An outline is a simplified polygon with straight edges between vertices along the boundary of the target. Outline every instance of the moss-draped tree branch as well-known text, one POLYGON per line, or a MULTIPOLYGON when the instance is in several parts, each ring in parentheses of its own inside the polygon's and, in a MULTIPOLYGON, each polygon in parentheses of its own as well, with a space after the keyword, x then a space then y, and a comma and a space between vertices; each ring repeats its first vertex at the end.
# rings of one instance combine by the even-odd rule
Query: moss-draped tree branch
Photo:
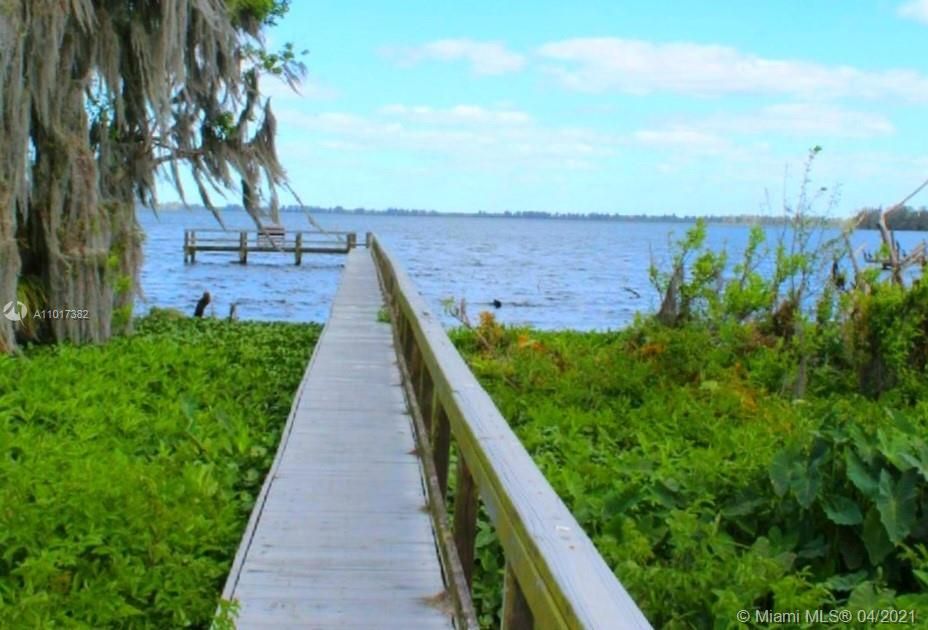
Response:
MULTIPOLYGON (((187 165, 204 204, 215 210, 209 193, 242 187, 244 206, 260 226, 263 205, 260 191, 268 190, 270 211, 276 217, 276 188, 285 184, 285 171, 277 159, 274 139, 276 124, 269 102, 260 96, 259 78, 262 73, 277 73, 293 83, 303 70, 289 46, 280 54, 265 51, 260 36, 262 27, 280 17, 289 3, 276 0, 142 0, 0 0, 0 132, 6 141, 0 160, 0 304, 27 296, 32 309, 55 308, 88 309, 90 318, 82 320, 52 320, 32 331, 41 340, 100 341, 128 326, 141 258, 141 238, 135 215, 136 204, 157 205, 156 178, 162 171, 183 195, 179 164, 187 165)), ((17 342, 11 321, 0 320, 0 350, 11 350, 17 342)))

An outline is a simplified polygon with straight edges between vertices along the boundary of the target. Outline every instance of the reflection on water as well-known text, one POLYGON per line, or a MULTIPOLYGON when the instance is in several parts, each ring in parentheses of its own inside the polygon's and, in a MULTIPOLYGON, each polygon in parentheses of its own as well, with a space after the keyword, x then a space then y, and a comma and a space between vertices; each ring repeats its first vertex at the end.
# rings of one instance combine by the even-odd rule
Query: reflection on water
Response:
MULTIPOLYGON (((669 235, 681 236, 688 226, 677 224, 429 216, 403 217, 376 215, 318 215, 315 219, 327 229, 357 231, 361 243, 365 232, 374 231, 405 268, 434 310, 440 313, 443 297, 466 298, 472 317, 498 299, 504 304, 495 314, 504 322, 530 324, 541 328, 609 329, 628 324, 636 312, 656 309, 657 296, 647 280, 650 260, 667 267, 669 235)), ((139 211, 146 238, 139 311, 155 306, 177 308, 189 313, 204 290, 211 292, 214 301, 207 311, 224 318, 234 302, 242 319, 325 321, 345 258, 337 255, 304 255, 302 266, 294 266, 288 254, 250 254, 247 266, 238 265, 235 253, 197 253, 197 264, 184 265, 182 250, 184 228, 217 228, 212 215, 205 211, 161 212, 157 217, 148 211, 139 211)), ((735 262, 749 232, 744 226, 714 225, 709 227, 709 245, 726 248, 735 262)), ((229 228, 253 228, 245 212, 227 212, 223 218, 229 228)), ((283 224, 290 229, 311 229, 302 213, 283 213, 283 224)), ((855 234, 854 243, 875 251, 880 239, 876 231, 855 234)), ((898 233, 898 240, 906 251, 925 238, 925 233, 898 233)), ((782 228, 769 228, 770 239, 776 238, 782 228)))

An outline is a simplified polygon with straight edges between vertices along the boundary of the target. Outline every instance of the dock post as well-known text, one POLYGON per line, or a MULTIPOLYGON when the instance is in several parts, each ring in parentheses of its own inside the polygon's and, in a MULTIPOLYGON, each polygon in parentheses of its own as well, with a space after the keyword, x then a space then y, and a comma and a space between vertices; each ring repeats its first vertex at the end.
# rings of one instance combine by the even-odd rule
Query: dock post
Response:
POLYGON ((195 263, 196 247, 196 235, 195 231, 191 230, 190 232, 189 251, 189 263, 195 263))
POLYGON ((247 231, 241 231, 239 239, 239 260, 240 264, 247 264, 247 231))
POLYGON ((357 236, 355 232, 352 232, 347 234, 347 250, 355 249, 356 245, 357 236))
POLYGON ((188 263, 189 234, 189 230, 184 230, 183 256, 184 264, 188 263))
POLYGON ((365 245, 368 249, 371 248, 372 244, 372 240, 373 236, 372 232, 366 232, 365 239, 365 245))
POLYGON ((297 232, 295 239, 295 245, 294 249, 295 263, 297 266, 301 265, 302 251, 302 232, 297 232))

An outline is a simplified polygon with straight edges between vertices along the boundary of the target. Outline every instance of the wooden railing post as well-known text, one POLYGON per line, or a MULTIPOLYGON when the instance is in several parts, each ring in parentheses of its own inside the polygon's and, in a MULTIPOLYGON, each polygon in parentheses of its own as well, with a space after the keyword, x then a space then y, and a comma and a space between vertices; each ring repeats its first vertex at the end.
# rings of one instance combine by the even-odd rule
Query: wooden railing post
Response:
POLYGON ((409 325, 407 323, 407 347, 407 358, 409 366, 409 371, 412 384, 417 396, 419 395, 419 389, 418 385, 421 360, 421 355, 415 343, 414 334, 409 325))
POLYGON ((303 232, 297 232, 295 238, 294 253, 295 259, 295 263, 297 266, 301 265, 302 255, 302 242, 303 232))
POLYGON ((502 622, 501 626, 502 630, 531 630, 534 625, 533 616, 516 577, 509 562, 507 562, 504 576, 502 622))
POLYGON ((394 318, 396 329, 396 333, 398 344, 398 350, 403 356, 405 358, 407 357, 406 350, 406 315, 399 309, 394 312, 395 317, 394 318))
POLYGON ((356 248, 357 236, 355 232, 352 232, 347 235, 347 249, 350 250, 356 248))
POLYGON ((435 466, 442 499, 446 498, 449 465, 450 445, 451 432, 448 417, 437 398, 437 394, 433 394, 433 414, 431 439, 435 466))
POLYGON ((413 356, 415 352, 415 342, 411 323, 408 318, 404 318, 403 323, 404 327, 403 336, 404 345, 403 347, 404 355, 409 363, 410 365, 410 374, 413 379, 415 377, 417 366, 413 364, 413 356))
POLYGON ((366 232, 365 239, 365 245, 369 250, 372 246, 372 242, 373 234, 370 232, 366 232))
POLYGON ((247 249, 248 245, 247 236, 247 231, 241 231, 239 237, 239 260, 240 264, 247 264, 247 249))
POLYGON ((424 361, 420 360, 421 364, 420 369, 420 376, 418 380, 418 393, 422 415, 427 435, 431 436, 433 399, 433 382, 424 361))
POLYGON ((468 588, 472 585, 475 555, 476 528, 478 509, 478 490, 463 455, 459 449, 457 462, 456 493, 454 507, 454 526, 453 530, 455 543, 468 588))

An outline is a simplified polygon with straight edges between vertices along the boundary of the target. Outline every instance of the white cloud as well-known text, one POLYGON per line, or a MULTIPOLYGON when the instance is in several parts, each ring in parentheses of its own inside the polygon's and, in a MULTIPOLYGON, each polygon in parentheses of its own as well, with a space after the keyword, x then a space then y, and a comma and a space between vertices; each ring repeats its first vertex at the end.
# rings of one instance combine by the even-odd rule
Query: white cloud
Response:
POLYGON ((685 126, 672 126, 664 129, 645 129, 637 131, 632 134, 632 139, 643 145, 675 149, 685 149, 693 152, 715 154, 731 149, 731 144, 723 138, 713 133, 685 126))
POLYGON ((600 167, 600 161, 614 155, 621 141, 617 136, 602 133, 586 128, 541 126, 524 113, 513 110, 496 110, 470 105, 463 105, 446 109, 393 104, 383 107, 371 115, 362 115, 339 112, 312 114, 290 109, 277 112, 281 124, 294 132, 309 132, 309 143, 341 151, 382 152, 386 154, 409 153, 423 159, 443 158, 455 161, 463 166, 476 168, 517 167, 549 169, 600 167))
POLYGON ((701 126, 721 133, 752 134, 775 134, 804 137, 813 142, 823 137, 866 138, 891 135, 896 131, 891 121, 882 115, 846 109, 838 106, 818 103, 784 103, 766 106, 755 112, 728 116, 718 116, 702 121, 701 126))
POLYGON ((569 89, 594 93, 612 90, 635 94, 666 92, 706 96, 738 93, 753 94, 793 94, 809 98, 851 96, 867 98, 897 98, 921 102, 928 102, 928 77, 911 70, 898 69, 875 72, 864 71, 850 66, 831 66, 798 60, 770 59, 742 52, 727 46, 690 43, 662 43, 616 38, 577 38, 548 43, 538 49, 537 54, 550 63, 549 70, 569 89))
POLYGON ((901 16, 906 18, 928 24, 928 0, 910 0, 899 7, 898 11, 901 16))
POLYGON ((446 109, 438 109, 427 106, 410 106, 398 104, 392 104, 383 107, 379 110, 381 114, 423 124, 525 124, 531 121, 531 116, 524 112, 511 109, 490 109, 473 105, 459 105, 446 109))
POLYGON ((790 145, 812 146, 829 138, 868 138, 895 133, 893 125, 881 116, 818 103, 786 103, 767 106, 752 112, 730 115, 718 115, 688 120, 677 120, 635 131, 628 136, 628 142, 643 147, 665 151, 674 164, 689 163, 693 158, 710 157, 732 162, 754 163, 761 159, 761 155, 769 153, 771 135, 801 139, 801 142, 791 141, 790 145))
POLYGON ((413 65, 426 60, 451 61, 467 61, 474 73, 482 75, 499 75, 520 71, 525 65, 525 57, 508 50, 502 43, 496 42, 479 41, 468 39, 443 39, 412 47, 398 47, 386 48, 382 50, 385 55, 404 65, 413 65))

